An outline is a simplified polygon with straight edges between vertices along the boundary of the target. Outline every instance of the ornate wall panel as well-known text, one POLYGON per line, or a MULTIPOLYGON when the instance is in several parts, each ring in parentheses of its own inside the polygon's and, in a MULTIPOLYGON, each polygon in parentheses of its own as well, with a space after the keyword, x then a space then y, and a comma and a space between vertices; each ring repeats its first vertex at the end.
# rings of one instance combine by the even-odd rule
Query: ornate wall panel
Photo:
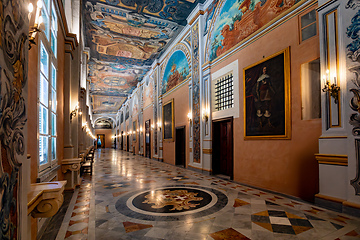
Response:
MULTIPOLYGON (((158 100, 157 95, 158 97, 157 85, 158 75, 157 73, 158 69, 156 68, 154 72, 154 88, 153 93, 154 91, 154 118, 153 123, 155 127, 158 116, 158 100)), ((158 135, 157 128, 155 128, 154 131, 154 155, 157 155, 158 153, 158 135)))
POLYGON ((193 82, 192 84, 193 88, 192 94, 193 100, 193 105, 192 109, 193 119, 193 161, 196 163, 200 163, 200 125, 200 90, 199 67, 199 22, 196 22, 192 28, 192 50, 193 54, 192 58, 193 62, 192 67, 192 76, 193 82))
MULTIPOLYGON (((353 93, 353 97, 350 100, 350 108, 355 112, 351 114, 349 123, 353 126, 352 130, 352 134, 356 137, 355 142, 356 164, 356 177, 349 182, 354 187, 355 191, 355 195, 360 195, 360 139, 356 138, 360 135, 360 58, 359 60, 360 52, 360 37, 358 29, 360 22, 360 9, 354 15, 351 20, 350 24, 347 28, 346 34, 350 42, 346 47, 348 60, 350 63, 346 64, 351 67, 348 68, 349 72, 353 73, 353 78, 351 79, 355 87, 348 89, 353 93)), ((360 8, 360 2, 358 1, 349 0, 344 8, 355 10, 360 8)))
POLYGON ((19 214, 20 200, 19 184, 20 180, 19 173, 22 160, 25 156, 25 148, 26 144, 24 136, 24 131, 26 119, 26 103, 27 61, 28 44, 26 43, 28 30, 28 22, 27 13, 22 6, 26 6, 26 2, 21 0, 0 1, 0 24, 1 28, 0 33, 0 107, 0 143, 1 147, 0 158, 0 221, 1 225, 0 234, 0 239, 20 239, 20 219, 19 214))

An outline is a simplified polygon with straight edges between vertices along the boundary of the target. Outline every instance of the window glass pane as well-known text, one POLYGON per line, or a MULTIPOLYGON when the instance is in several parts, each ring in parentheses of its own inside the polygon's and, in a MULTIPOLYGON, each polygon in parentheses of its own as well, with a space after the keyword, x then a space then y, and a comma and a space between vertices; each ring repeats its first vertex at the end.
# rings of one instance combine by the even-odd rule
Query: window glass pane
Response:
POLYGON ((57 38, 55 36, 53 31, 51 31, 51 48, 54 54, 55 58, 57 57, 57 38))
POLYGON ((40 68, 42 72, 45 76, 46 77, 48 77, 48 71, 49 61, 49 57, 47 52, 43 44, 41 42, 40 62, 40 68))
POLYGON ((46 8, 42 8, 41 13, 41 15, 43 19, 43 24, 42 22, 43 26, 44 32, 48 40, 49 40, 50 28, 50 19, 48 14, 46 10, 44 9, 46 8))
POLYGON ((49 9, 49 5, 50 1, 48 0, 43 0, 44 6, 45 7, 48 9, 49 9))
POLYGON ((54 136, 56 135, 56 115, 53 113, 51 113, 51 135, 54 136))
POLYGON ((39 157, 40 165, 45 164, 49 162, 48 159, 48 137, 46 136, 40 136, 39 139, 39 157))
POLYGON ((40 90, 39 95, 40 102, 44 104, 47 108, 48 106, 49 98, 48 94, 49 95, 48 91, 49 91, 48 81, 44 78, 42 74, 40 74, 40 90))
POLYGON ((39 109, 39 133, 42 134, 48 134, 48 110, 40 104, 39 109))
POLYGON ((319 58, 315 60, 301 65, 301 88, 302 110, 302 119, 305 120, 321 118, 321 99, 320 92, 321 94, 320 77, 320 63, 319 58))
POLYGON ((301 17, 301 28, 303 28, 312 23, 316 21, 316 14, 315 10, 313 10, 308 13, 302 16, 301 17))
POLYGON ((52 18, 51 22, 52 20, 51 26, 51 30, 54 31, 55 37, 57 34, 57 21, 56 12, 53 10, 55 10, 53 6, 52 13, 52 18))
POLYGON ((303 29, 302 30, 302 41, 303 41, 312 37, 316 35, 317 30, 316 27, 316 23, 313 24, 303 29))
POLYGON ((57 108, 56 104, 57 106, 56 97, 56 93, 53 88, 51 91, 52 92, 51 95, 51 110, 56 113, 56 106, 57 108))
POLYGON ((51 85, 54 86, 52 87, 56 89, 56 70, 53 64, 52 66, 51 78, 52 76, 51 85))
POLYGON ((51 159, 54 160, 56 159, 56 138, 52 137, 51 140, 51 159))

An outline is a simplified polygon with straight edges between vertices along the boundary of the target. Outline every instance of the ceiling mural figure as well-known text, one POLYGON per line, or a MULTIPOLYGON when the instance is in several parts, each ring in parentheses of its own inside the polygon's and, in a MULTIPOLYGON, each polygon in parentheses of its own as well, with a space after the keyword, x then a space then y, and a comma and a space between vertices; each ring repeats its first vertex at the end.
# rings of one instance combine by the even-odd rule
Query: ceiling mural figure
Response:
POLYGON ((166 49, 187 23, 186 18, 198 3, 203 3, 205 0, 88 0, 83 0, 83 9, 85 44, 90 50, 90 55, 88 65, 88 78, 90 81, 90 94, 92 97, 92 108, 94 113, 105 112, 111 113, 118 110, 121 105, 131 94, 138 84, 149 70, 151 65, 166 49), (120 100, 121 104, 113 103, 114 99, 120 100))

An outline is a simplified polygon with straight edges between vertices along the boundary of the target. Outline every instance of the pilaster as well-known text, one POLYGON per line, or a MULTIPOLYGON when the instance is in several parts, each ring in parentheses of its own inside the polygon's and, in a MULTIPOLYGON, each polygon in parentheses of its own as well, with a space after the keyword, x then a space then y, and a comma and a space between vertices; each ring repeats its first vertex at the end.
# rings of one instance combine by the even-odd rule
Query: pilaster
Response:
POLYGON ((360 215, 360 210, 353 206, 359 206, 360 200, 359 168, 360 162, 360 141, 358 129, 360 125, 359 105, 360 81, 357 79, 360 73, 359 48, 355 42, 359 41, 359 34, 353 29, 359 25, 358 18, 358 8, 360 5, 350 0, 343 1, 337 0, 319 1, 318 13, 319 19, 319 25, 322 83, 322 87, 325 87, 326 81, 340 88, 338 96, 335 95, 330 91, 323 92, 321 97, 322 107, 322 135, 319 140, 319 154, 316 156, 319 164, 319 194, 316 195, 316 202, 324 204, 332 208, 351 214, 355 213, 360 215))

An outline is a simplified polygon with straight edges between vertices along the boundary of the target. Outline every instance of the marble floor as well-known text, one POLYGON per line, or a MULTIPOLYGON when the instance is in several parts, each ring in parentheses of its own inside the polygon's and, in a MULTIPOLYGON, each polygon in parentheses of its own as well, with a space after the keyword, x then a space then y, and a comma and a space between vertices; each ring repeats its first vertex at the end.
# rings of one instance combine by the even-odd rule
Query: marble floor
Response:
POLYGON ((315 239, 348 240, 360 238, 360 219, 320 208, 313 205, 217 178, 142 157, 118 150, 108 149, 96 150, 93 175, 85 175, 81 185, 74 193, 56 239, 65 239, 69 240, 82 239, 95 240, 130 239, 161 239, 182 240, 213 239, 217 240, 228 239, 303 239, 310 240, 315 239))

